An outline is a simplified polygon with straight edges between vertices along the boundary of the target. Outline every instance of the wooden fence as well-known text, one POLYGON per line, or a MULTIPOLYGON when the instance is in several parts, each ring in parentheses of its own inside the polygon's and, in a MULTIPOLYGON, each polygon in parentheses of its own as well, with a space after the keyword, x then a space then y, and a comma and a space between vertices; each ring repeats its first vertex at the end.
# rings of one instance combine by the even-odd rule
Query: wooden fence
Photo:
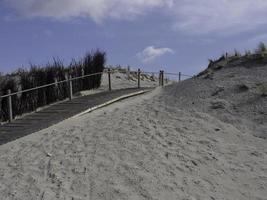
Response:
MULTIPOLYGON (((102 74, 107 73, 108 77, 108 90, 111 91, 112 89, 112 83, 111 74, 115 72, 114 70, 108 69, 103 72, 102 72, 76 77, 71 77, 71 76, 66 80, 61 81, 57 81, 53 83, 48 84, 32 88, 16 92, 14 92, 9 89, 6 95, 0 96, 0 104, 2 100, 6 98, 7 99, 8 113, 8 119, 10 123, 14 118, 14 113, 12 107, 12 98, 16 95, 18 95, 35 91, 45 88, 54 87, 60 85, 58 84, 63 84, 67 87, 68 93, 68 97, 70 101, 73 99, 73 83, 74 81, 92 77, 97 76, 104 75, 102 74)), ((179 82, 182 80, 182 76, 188 77, 188 78, 193 76, 191 76, 185 75, 180 72, 176 74, 177 73, 167 73, 162 70, 158 72, 145 72, 138 69, 137 71, 133 71, 129 72, 125 71, 127 73, 133 73, 137 75, 137 88, 141 88, 141 75, 153 75, 158 74, 159 87, 160 86, 164 86, 164 82, 168 79, 164 77, 166 76, 173 76, 177 77, 176 81, 179 82)))

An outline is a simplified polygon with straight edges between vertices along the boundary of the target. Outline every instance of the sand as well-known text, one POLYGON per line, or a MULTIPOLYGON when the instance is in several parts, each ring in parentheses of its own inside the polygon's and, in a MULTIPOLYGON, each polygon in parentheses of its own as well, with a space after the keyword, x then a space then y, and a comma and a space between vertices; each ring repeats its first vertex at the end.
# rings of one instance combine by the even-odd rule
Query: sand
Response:
POLYGON ((125 199, 135 200, 140 199, 171 200, 175 199, 188 200, 216 199, 233 200, 246 199, 267 200, 267 144, 263 134, 266 130, 266 98, 261 96, 257 91, 255 84, 266 80, 264 72, 266 68, 259 68, 254 73, 236 72, 231 70, 221 71, 220 75, 215 73, 212 80, 203 78, 187 80, 181 83, 159 88, 147 94, 129 99, 98 110, 84 116, 66 120, 54 126, 10 143, 0 146, 0 199, 6 200, 17 199, 29 200, 34 199, 50 200, 54 199, 79 200, 125 199), (232 93, 238 83, 245 80, 250 90, 232 93), (260 101, 252 101, 243 106, 245 97, 257 97, 260 101), (226 77, 231 75, 235 76, 230 79, 226 77), (258 77, 256 81, 250 77, 258 77))
MULTIPOLYGON (((111 75, 111 87, 113 90, 127 88, 136 88, 138 85, 137 79, 137 75, 133 72, 131 72, 128 74, 125 72, 121 72, 115 69, 112 70, 114 71, 111 75)), ((140 86, 143 87, 157 87, 159 83, 158 82, 158 74, 141 74, 140 79, 140 86)), ((106 91, 109 89, 108 74, 104 73, 102 77, 101 86, 98 88, 94 90, 83 91, 78 94, 85 95, 93 94, 96 93, 106 91)), ((169 84, 173 81, 169 81, 167 83, 169 84)))

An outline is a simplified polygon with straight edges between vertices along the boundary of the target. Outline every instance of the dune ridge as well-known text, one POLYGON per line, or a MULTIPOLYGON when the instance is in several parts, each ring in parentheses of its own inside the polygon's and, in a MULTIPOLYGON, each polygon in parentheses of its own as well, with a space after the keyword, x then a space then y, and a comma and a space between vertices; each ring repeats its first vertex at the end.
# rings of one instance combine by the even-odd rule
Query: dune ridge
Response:
POLYGON ((73 200, 90 199, 157 199, 168 200, 179 199, 183 200, 222 199, 253 199, 262 200, 266 199, 267 191, 266 97, 262 88, 267 80, 266 65, 259 65, 249 69, 241 65, 234 67, 223 67, 215 71, 208 76, 204 73, 198 77, 157 89, 150 93, 121 102, 80 117, 67 120, 47 129, 0 147, 0 199, 69 199, 73 200))

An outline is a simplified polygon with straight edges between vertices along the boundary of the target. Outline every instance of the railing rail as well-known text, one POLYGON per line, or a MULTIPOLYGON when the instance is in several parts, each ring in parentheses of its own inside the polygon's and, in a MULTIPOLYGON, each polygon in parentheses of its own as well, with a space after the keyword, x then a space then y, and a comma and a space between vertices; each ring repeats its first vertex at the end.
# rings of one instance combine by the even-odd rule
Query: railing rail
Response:
MULTIPOLYGON (((59 84, 68 83, 67 87, 69 88, 69 98, 71 101, 73 97, 73 93, 72 82, 73 81, 86 78, 104 74, 105 73, 109 74, 108 75, 108 84, 109 90, 110 92, 112 88, 111 85, 112 83, 111 78, 111 74, 116 72, 116 70, 112 70, 108 69, 101 72, 95 73, 81 76, 77 77, 69 77, 65 80, 60 81, 56 81, 53 83, 51 83, 23 90, 15 92, 13 92, 10 90, 8 90, 8 94, 1 96, 0 97, 0 102, 1 104, 1 99, 6 98, 8 98, 8 111, 9 121, 11 122, 13 118, 12 105, 12 96, 29 92, 49 87, 54 86, 58 86, 59 84)), ((177 73, 171 73, 162 71, 162 70, 158 72, 150 72, 142 71, 139 69, 136 71, 124 71, 122 72, 131 74, 133 73, 137 75, 137 87, 140 88, 141 86, 141 75, 148 74, 154 75, 158 74, 159 84, 159 86, 164 86, 164 79, 165 81, 164 75, 177 76, 179 77, 178 80, 180 83, 182 75, 183 76, 191 78, 193 77, 193 76, 182 74, 181 72, 177 73)), ((117 71, 120 72, 120 70, 117 71)))
POLYGON ((6 95, 0 96, 0 99, 3 98, 16 95, 19 94, 20 94, 36 90, 48 87, 57 85, 62 83, 66 83, 70 81, 81 79, 97 75, 103 74, 105 72, 99 72, 101 73, 96 73, 82 76, 78 77, 70 78, 65 80, 59 81, 53 83, 47 84, 40 86, 35 87, 33 88, 27 89, 20 91, 11 93, 6 95))
MULTIPOLYGON (((93 77, 92 76, 104 74, 106 72, 98 72, 100 73, 95 73, 87 75, 76 77, 70 78, 65 80, 59 81, 53 83, 47 84, 41 86, 33 87, 35 88, 26 89, 21 91, 15 92, 1 96, 0 95, 0 99, 24 93, 36 90, 41 89, 48 87, 57 85, 63 83, 68 83, 66 82, 82 79, 89 77, 93 77)), ((170 75, 179 76, 179 75, 191 78, 195 76, 185 75, 187 74, 172 73, 164 72, 165 75, 170 75)), ((160 72, 152 72, 140 71, 140 74, 156 74, 160 72)), ((134 73, 138 74, 138 71, 130 71, 130 73, 134 73)), ((114 73, 116 71, 110 71, 110 73, 114 73)))

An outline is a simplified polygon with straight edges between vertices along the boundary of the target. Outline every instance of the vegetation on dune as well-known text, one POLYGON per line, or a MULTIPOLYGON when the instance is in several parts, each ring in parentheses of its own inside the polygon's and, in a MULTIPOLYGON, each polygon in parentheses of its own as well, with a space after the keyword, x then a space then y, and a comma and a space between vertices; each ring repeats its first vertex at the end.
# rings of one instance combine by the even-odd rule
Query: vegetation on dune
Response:
POLYGON ((266 53, 267 51, 266 45, 262 42, 260 42, 256 50, 255 49, 255 53, 266 53))
MULTIPOLYGON (((86 54, 82 60, 73 60, 66 68, 62 61, 54 58, 52 63, 48 63, 44 66, 31 65, 29 70, 20 68, 19 70, 8 75, 0 77, 0 96, 6 94, 9 89, 13 92, 24 90, 44 85, 52 83, 58 83, 52 86, 12 96, 13 116, 21 115, 21 114, 34 111, 38 108, 67 98, 69 90, 68 89, 68 82, 60 83, 57 82, 66 80, 70 77, 77 77, 96 73, 103 72, 106 59, 106 54, 98 50, 97 51, 86 54)), ((83 90, 87 90, 100 87, 102 74, 96 76, 75 80, 73 82, 73 94, 83 90)), ((8 109, 7 98, 0 99, 0 122, 8 120, 8 109)))
POLYGON ((227 52, 220 57, 220 58, 213 60, 214 59, 209 59, 209 64, 207 69, 201 72, 196 76, 198 77, 204 75, 204 78, 208 78, 209 80, 212 76, 212 72, 222 69, 224 67, 229 67, 238 66, 251 67, 259 65, 267 64, 267 50, 266 45, 262 42, 260 42, 257 47, 253 52, 246 50, 243 54, 235 49, 233 53, 230 53, 227 52))
POLYGON ((235 49, 233 53, 230 52, 229 54, 228 52, 224 53, 219 59, 212 60, 214 59, 208 59, 210 64, 211 65, 218 62, 228 59, 229 60, 231 60, 243 57, 255 56, 259 55, 260 56, 267 56, 267 49, 266 45, 262 42, 260 42, 257 47, 254 51, 254 52, 249 51, 251 50, 246 50, 244 54, 235 49))

